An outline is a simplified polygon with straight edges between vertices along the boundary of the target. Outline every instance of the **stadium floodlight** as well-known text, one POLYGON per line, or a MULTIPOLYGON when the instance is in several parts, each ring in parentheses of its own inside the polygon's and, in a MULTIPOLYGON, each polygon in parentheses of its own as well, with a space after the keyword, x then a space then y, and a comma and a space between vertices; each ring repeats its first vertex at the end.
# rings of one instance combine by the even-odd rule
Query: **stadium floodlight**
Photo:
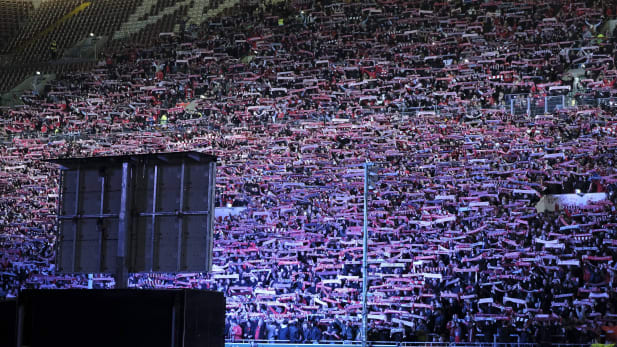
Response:
POLYGON ((94 53, 94 59, 96 60, 98 55, 96 42, 95 41, 97 38, 93 32, 91 32, 90 31, 89 36, 91 40, 92 45, 93 43, 94 53))

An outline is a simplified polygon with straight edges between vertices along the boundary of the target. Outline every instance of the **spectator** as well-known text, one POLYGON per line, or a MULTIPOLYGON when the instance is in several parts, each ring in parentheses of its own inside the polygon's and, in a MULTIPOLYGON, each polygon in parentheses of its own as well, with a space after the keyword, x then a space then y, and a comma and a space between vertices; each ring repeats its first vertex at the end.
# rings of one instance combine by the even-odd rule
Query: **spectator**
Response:
POLYGON ((87 73, 61 73, 44 94, 24 93, 21 107, 0 109, 1 133, 8 140, 0 144, 0 273, 7 298, 26 288, 112 288, 115 280, 106 274, 87 276, 56 273, 54 264, 58 225, 54 216, 61 191, 57 170, 44 158, 196 150, 217 154, 217 207, 236 207, 234 214, 216 217, 213 268, 210 274, 133 274, 129 285, 139 288, 191 288, 219 290, 227 296, 230 340, 258 338, 263 322, 267 340, 299 340, 299 324, 307 340, 347 340, 359 330, 359 321, 340 322, 337 317, 356 317, 361 311, 363 174, 359 166, 367 160, 379 163, 376 185, 369 193, 369 339, 492 341, 495 334, 506 343, 514 333, 532 342, 553 341, 573 336, 588 344, 615 320, 615 246, 617 219, 614 198, 617 120, 610 103, 616 84, 614 37, 599 44, 583 32, 586 20, 595 24, 602 6, 580 7, 572 3, 531 2, 515 6, 475 2, 435 4, 395 1, 368 8, 360 4, 334 4, 306 11, 303 19, 284 5, 268 5, 256 16, 239 10, 194 34, 150 47, 116 51, 113 61, 87 73), (584 69, 576 89, 570 71, 584 69))
POLYGON ((231 329, 231 333, 232 335, 231 340, 234 341, 241 341, 243 338, 243 331, 241 326, 234 320, 232 322, 231 329))
POLYGON ((290 342, 290 328, 287 320, 285 320, 280 324, 280 328, 278 332, 278 340, 284 342, 290 342))

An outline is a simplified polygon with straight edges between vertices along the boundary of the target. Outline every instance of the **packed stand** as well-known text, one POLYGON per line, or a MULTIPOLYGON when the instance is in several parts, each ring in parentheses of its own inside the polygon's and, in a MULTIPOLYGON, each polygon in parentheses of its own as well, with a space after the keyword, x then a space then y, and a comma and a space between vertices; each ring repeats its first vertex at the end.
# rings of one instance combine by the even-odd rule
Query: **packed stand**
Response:
POLYGON ((379 182, 369 197, 369 339, 397 341, 554 341, 583 342, 608 338, 617 322, 616 274, 617 214, 615 207, 617 117, 611 105, 576 104, 542 116, 512 115, 504 104, 507 94, 544 95, 561 86, 598 98, 614 93, 616 35, 599 35, 602 26, 615 16, 615 5, 609 1, 462 2, 383 1, 372 4, 327 4, 303 13, 281 6, 251 7, 176 37, 163 35, 158 46, 109 53, 91 73, 62 75, 44 94, 23 95, 24 106, 2 110, 0 133, 12 139, 2 144, 0 183, 0 270, 4 296, 16 296, 20 288, 111 287, 114 280, 105 274, 64 276, 54 272, 58 171, 41 158, 194 150, 217 154, 217 206, 246 207, 240 215, 216 218, 213 272, 209 274, 135 274, 128 285, 139 288, 196 288, 223 291, 228 299, 227 338, 287 341, 357 340, 361 316, 363 163, 368 160, 378 163, 379 182), (539 212, 536 205, 546 193, 608 193, 606 199, 579 207, 558 206, 555 212, 539 212), (573 79, 571 69, 583 69, 586 81, 573 79))

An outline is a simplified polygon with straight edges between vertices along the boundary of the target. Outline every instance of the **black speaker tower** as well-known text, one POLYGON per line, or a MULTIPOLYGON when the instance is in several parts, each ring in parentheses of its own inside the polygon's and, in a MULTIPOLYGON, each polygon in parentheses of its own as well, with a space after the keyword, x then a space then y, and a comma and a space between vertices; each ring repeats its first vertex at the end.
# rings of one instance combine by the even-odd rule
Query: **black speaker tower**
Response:
POLYGON ((19 320, 18 325, 18 346, 44 347, 53 346, 101 346, 196 347, 200 346, 219 347, 224 346, 225 299, 222 293, 218 292, 191 290, 133 290, 129 289, 107 290, 89 290, 72 289, 68 290, 25 290, 20 293, 18 301, 19 320))
POLYGON ((66 290, 24 290, 19 295, 17 304, 0 306, 2 317, 17 317, 15 328, 8 324, 6 329, 16 331, 15 338, 0 341, 18 347, 80 346, 224 347, 225 298, 222 293, 193 290, 152 290, 126 289, 129 273, 148 272, 208 272, 211 266, 216 157, 198 152, 178 152, 85 158, 70 158, 50 160, 59 165, 61 172, 60 202, 58 211, 59 233, 57 269, 65 273, 114 273, 117 290, 70 289, 66 290))

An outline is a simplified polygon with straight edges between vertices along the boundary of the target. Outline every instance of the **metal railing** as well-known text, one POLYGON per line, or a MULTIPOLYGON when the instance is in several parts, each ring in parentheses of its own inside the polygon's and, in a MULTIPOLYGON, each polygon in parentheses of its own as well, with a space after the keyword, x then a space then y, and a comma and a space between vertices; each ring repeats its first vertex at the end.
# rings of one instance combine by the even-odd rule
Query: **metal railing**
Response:
MULTIPOLYGON (((366 346, 377 347, 418 347, 422 346, 431 347, 462 347, 466 346, 471 347, 536 347, 542 343, 503 342, 404 342, 382 341, 369 341, 366 346)), ((268 341, 264 340, 242 340, 238 341, 226 341, 225 346, 228 347, 314 347, 324 347, 336 345, 343 346, 349 346, 354 347, 363 345, 360 341, 352 341, 348 340, 340 341, 330 341, 332 340, 313 342, 293 342, 272 340, 268 341)), ((589 347, 591 344, 575 344, 550 342, 549 344, 554 347, 589 347)))
POLYGON ((576 104, 588 106, 593 107, 617 107, 617 97, 598 98, 585 96, 580 96, 575 99, 576 104))
POLYGON ((597 97, 586 95, 576 95, 571 93, 566 95, 546 96, 536 96, 525 94, 509 94, 504 97, 504 104, 508 107, 510 114, 514 116, 518 115, 537 116, 535 115, 549 114, 561 109, 565 109, 579 106, 596 107, 617 107, 617 97, 597 97))
MULTIPOLYGON (((509 94, 504 97, 504 105, 494 105, 489 108, 474 108, 459 106, 435 105, 416 107, 407 107, 400 105, 398 112, 403 115, 412 115, 424 111, 431 111, 439 115, 463 110, 480 109, 490 109, 509 113, 513 116, 533 116, 552 113, 558 110, 578 106, 601 107, 617 107, 617 97, 605 98, 594 98, 579 96, 564 95, 550 96, 530 96, 526 94, 509 94)), ((213 124, 209 117, 194 119, 180 120, 175 123, 164 126, 157 124, 150 125, 146 124, 140 125, 131 128, 111 129, 108 134, 123 134, 144 131, 152 131, 172 133, 184 132, 186 126, 208 126, 213 124)), ((34 138, 54 140, 71 140, 101 137, 104 135, 78 131, 69 133, 49 134, 45 135, 37 131, 24 131, 16 134, 0 134, 0 142, 9 142, 15 138, 34 138)), ((362 113, 364 116, 387 112, 386 110, 365 109, 362 113)), ((16 101, 18 97, 15 93, 5 93, 4 99, 16 101)), ((314 119, 323 120, 323 115, 312 116, 308 115, 305 120, 314 119)), ((285 123, 293 123, 302 119, 286 119, 285 123)))
POLYGON ((547 96, 531 96, 518 94, 520 95, 507 95, 505 98, 506 105, 508 106, 511 115, 523 115, 534 116, 536 115, 553 113, 557 110, 565 108, 569 106, 570 97, 565 95, 547 96))

